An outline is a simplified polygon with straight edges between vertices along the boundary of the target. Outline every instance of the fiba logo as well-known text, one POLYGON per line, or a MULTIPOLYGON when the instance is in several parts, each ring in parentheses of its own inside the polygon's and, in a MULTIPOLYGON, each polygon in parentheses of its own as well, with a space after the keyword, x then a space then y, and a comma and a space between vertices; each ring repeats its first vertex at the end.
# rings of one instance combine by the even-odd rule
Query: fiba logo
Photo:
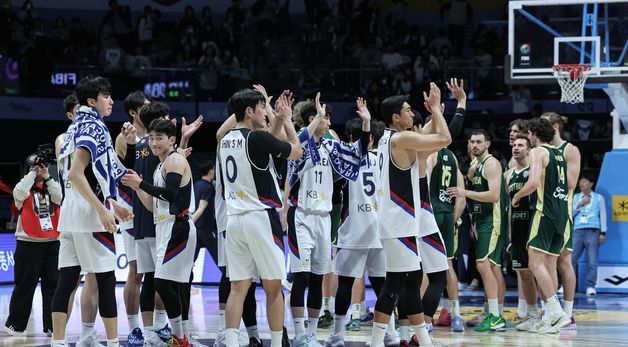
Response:
POLYGON ((530 45, 526 43, 525 43, 520 46, 520 52, 522 56, 526 56, 530 54, 530 45))
POLYGON ((524 43, 519 47, 520 53, 520 65, 523 66, 529 66, 530 64, 530 57, 531 47, 528 43, 524 43))

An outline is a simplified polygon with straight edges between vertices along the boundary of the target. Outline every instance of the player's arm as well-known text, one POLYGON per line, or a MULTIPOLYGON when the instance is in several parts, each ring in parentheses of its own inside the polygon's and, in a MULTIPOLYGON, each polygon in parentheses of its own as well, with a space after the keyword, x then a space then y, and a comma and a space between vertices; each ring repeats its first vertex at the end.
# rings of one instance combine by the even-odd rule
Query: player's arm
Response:
POLYGON ((234 128, 237 123, 237 122, 235 114, 231 114, 222 124, 217 131, 216 136, 217 141, 220 142, 222 138, 230 129, 234 128))
POLYGON ((544 162, 547 151, 540 147, 536 147, 538 148, 533 148, 530 152, 530 171, 528 179, 524 185, 513 197, 512 203, 511 205, 515 207, 519 207, 519 201, 520 199, 533 193, 537 189, 540 184, 541 177, 542 171, 544 167, 544 162))
POLYGON ((115 151, 122 163, 126 167, 133 167, 135 162, 135 149, 136 135, 137 133, 135 127, 129 122, 125 122, 121 130, 120 134, 116 138, 115 145, 115 151))
POLYGON ((269 153, 278 153, 274 155, 287 159, 294 160, 301 158, 303 151, 300 140, 296 133, 296 131, 291 121, 292 113, 290 102, 286 94, 282 94, 277 104, 277 116, 275 120, 277 122, 282 122, 287 141, 290 146, 289 153, 285 153, 280 144, 285 144, 287 143, 271 136, 276 141, 272 141, 275 147, 271 147, 269 153))
POLYGON ((460 189, 457 187, 451 187, 447 189, 447 193, 458 198, 458 196, 466 197, 479 202, 485 202, 494 203, 499 202, 501 185, 501 166, 497 160, 493 158, 486 161, 484 174, 485 173, 488 182, 489 190, 482 192, 477 192, 472 190, 460 189))
POLYGON ((320 92, 318 92, 315 97, 315 102, 317 113, 313 120, 310 123, 307 127, 307 133, 308 133, 310 137, 314 134, 320 123, 325 114, 325 105, 320 103, 320 92))
POLYGON ((59 156, 61 149, 62 146, 65 139, 66 134, 64 133, 61 134, 56 137, 55 142, 55 154, 57 162, 59 162, 59 156))
POLYGON ((193 123, 187 124, 186 118, 183 116, 181 120, 182 124, 181 127, 181 137, 180 142, 178 148, 187 149, 188 147, 189 140, 194 133, 199 129, 203 122, 203 116, 199 115, 193 123))
MULTIPOLYGON (((460 196, 456 196, 455 198, 454 209, 454 221, 457 221, 462 215, 463 214, 466 207, 466 200, 464 197, 460 196)), ((464 178, 460 170, 458 169, 456 170, 457 178, 457 188, 460 189, 464 189, 464 178)))
POLYGON ((202 197, 199 201, 199 203, 194 213, 192 214, 192 218, 193 222, 196 222, 205 211, 205 210, 209 204, 208 200, 202 199, 202 197))
POLYGON ((580 172, 581 156, 580 152, 578 148, 572 144, 567 146, 565 153, 567 164, 567 184, 569 189, 576 189, 578 181, 580 172))

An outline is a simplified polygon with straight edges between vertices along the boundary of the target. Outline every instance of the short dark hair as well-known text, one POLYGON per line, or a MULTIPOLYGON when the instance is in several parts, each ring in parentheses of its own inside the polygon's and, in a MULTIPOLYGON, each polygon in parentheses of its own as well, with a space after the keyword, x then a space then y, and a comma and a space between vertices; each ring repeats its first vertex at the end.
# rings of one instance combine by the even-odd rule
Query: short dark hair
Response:
POLYGON ((516 125, 521 133, 526 133, 528 130, 527 120, 523 119, 516 119, 509 123, 509 128, 512 128, 513 125, 516 125))
POLYGON ((373 135, 374 145, 376 146, 383 135, 385 130, 386 126, 384 122, 380 120, 381 121, 376 121, 371 123, 371 134, 373 135))
POLYGON ((362 120, 359 118, 355 118, 348 120, 345 124, 345 133, 349 139, 350 138, 353 141, 357 141, 357 139, 361 138, 362 130, 362 120))
POLYGON ((228 103, 228 108, 229 112, 235 114, 236 118, 236 121, 240 122, 244 120, 244 116, 246 108, 249 107, 253 108, 253 109, 261 103, 266 103, 264 96, 258 91, 252 89, 248 89, 243 89, 236 92, 229 98, 228 103))
POLYGON ((152 132, 159 134, 164 134, 169 137, 176 136, 176 127, 170 120, 164 119, 154 119, 149 125, 147 130, 149 133, 152 132))
POLYGON ((206 175, 209 171, 215 168, 215 164, 213 160, 211 159, 209 159, 205 161, 200 163, 199 165, 199 169, 200 169, 202 175, 206 175))
POLYGON ((380 106, 381 112, 382 117, 385 122, 390 125, 392 122, 392 115, 396 113, 396 114, 400 114, 402 108, 404 103, 408 101, 407 96, 403 95, 393 95, 395 96, 390 96, 386 98, 382 101, 380 106))
POLYGON ((530 132, 540 139, 542 142, 547 143, 551 142, 554 137, 555 132, 551 122, 544 118, 534 118, 528 122, 528 127, 530 132))
POLYGON ((74 93, 69 94, 65 99, 64 97, 63 104, 64 110, 67 112, 72 112, 75 106, 79 104, 79 103, 78 99, 74 93))
POLYGON ((309 126, 310 122, 310 117, 314 117, 317 115, 317 111, 315 102, 312 100, 305 100, 301 107, 299 114, 300 120, 304 126, 305 127, 309 126))
POLYGON ((474 135, 482 135, 484 136, 486 141, 491 141, 491 136, 489 132, 487 130, 483 129, 472 129, 470 134, 469 139, 474 135))
POLYGON ((586 179, 592 183, 596 184, 596 176, 590 171, 583 171, 580 176, 580 179, 586 179))
POLYGON ((147 99, 150 100, 149 98, 143 91, 137 90, 132 92, 128 94, 124 101, 124 108, 126 113, 130 116, 129 112, 132 110, 137 110, 142 107, 147 99))
POLYGON ((100 93, 107 95, 111 95, 112 87, 110 83, 106 78, 99 76, 88 76, 79 81, 75 91, 79 104, 87 106, 88 105, 87 100, 90 98, 97 99, 100 93))
POLYGON ((142 123, 147 128, 154 120, 158 119, 163 118, 169 115, 170 109, 167 104, 160 102, 152 102, 141 109, 140 115, 140 119, 142 123))
POLYGON ((516 135, 518 136, 514 139, 516 140, 520 139, 525 140, 525 141, 527 148, 531 148, 532 147, 530 141, 528 137, 524 135, 516 135))
POLYGON ((559 126, 559 130, 562 130, 563 126, 562 117, 561 115, 555 112, 546 112, 541 115, 541 119, 542 118, 546 120, 553 126, 554 124, 558 124, 559 126))

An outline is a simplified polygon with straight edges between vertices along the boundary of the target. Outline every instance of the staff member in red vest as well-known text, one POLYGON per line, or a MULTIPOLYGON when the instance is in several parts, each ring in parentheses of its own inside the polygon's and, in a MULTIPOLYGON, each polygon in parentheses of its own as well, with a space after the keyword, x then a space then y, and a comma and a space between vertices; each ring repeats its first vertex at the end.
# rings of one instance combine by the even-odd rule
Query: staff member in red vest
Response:
POLYGON ((37 154, 32 154, 27 158, 26 166, 30 168, 28 172, 16 186, 13 191, 15 205, 19 210, 16 232, 16 241, 14 276, 15 285, 10 302, 9 315, 4 326, 4 331, 15 336, 26 336, 25 330, 30 316, 34 293, 40 278, 41 284, 43 315, 43 331, 51 336, 52 331, 51 300, 56 288, 58 279, 58 262, 59 246, 57 224, 62 196, 61 185, 51 177, 48 170, 49 156, 38 149, 37 154))

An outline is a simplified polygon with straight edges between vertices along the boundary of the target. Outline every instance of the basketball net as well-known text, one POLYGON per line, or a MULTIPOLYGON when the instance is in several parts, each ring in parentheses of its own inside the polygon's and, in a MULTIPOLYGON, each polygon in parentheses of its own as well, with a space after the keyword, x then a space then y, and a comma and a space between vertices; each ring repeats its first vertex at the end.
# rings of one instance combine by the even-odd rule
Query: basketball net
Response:
POLYGON ((583 92, 585 84, 591 68, 589 65, 583 64, 560 64, 553 66, 554 74, 562 90, 561 102, 575 104, 584 102, 583 92))

